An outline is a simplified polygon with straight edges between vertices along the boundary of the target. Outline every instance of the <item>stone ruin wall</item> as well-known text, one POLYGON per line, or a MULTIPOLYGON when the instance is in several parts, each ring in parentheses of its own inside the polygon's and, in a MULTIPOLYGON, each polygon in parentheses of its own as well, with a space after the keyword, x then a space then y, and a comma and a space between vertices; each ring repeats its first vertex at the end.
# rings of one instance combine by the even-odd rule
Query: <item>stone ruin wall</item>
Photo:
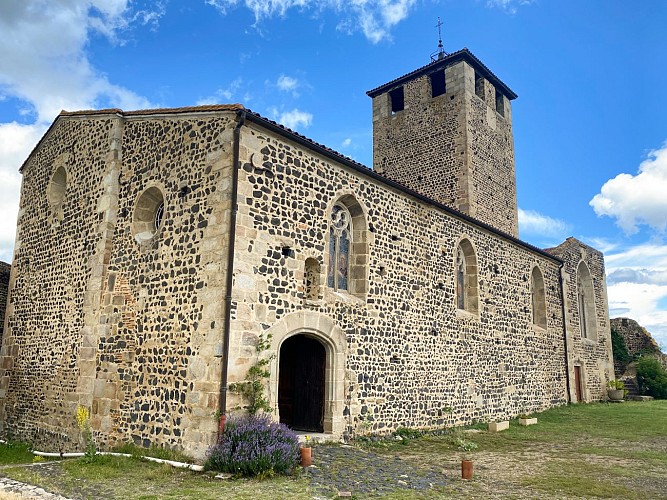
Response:
POLYGON ((613 318, 611 321, 611 327, 614 329, 623 337, 628 353, 631 357, 638 353, 644 352, 659 353, 660 349, 658 345, 649 332, 635 321, 628 318, 613 318))
POLYGON ((463 61, 445 68, 447 93, 431 98, 431 84, 428 74, 404 83, 405 110, 392 114, 389 91, 373 98, 374 138, 374 170, 414 190, 516 237, 518 233, 518 225, 511 104, 507 97, 503 97, 504 117, 496 112, 495 89, 489 81, 483 80, 485 92, 483 100, 475 94, 475 70, 463 61))
POLYGON ((623 338, 629 355, 634 356, 640 353, 653 353, 662 363, 667 369, 667 354, 662 353, 660 347, 647 330, 632 319, 626 318, 614 318, 610 320, 611 328, 615 329, 623 338))
POLYGON ((131 440, 140 445, 167 445, 201 457, 215 437, 221 359, 213 356, 221 341, 228 238, 233 114, 217 116, 189 116, 128 119, 61 119, 25 169, 16 259, 18 282, 12 294, 16 316, 9 311, 11 332, 3 346, 3 356, 12 355, 15 364, 3 374, 5 433, 46 448, 71 450, 77 446, 75 414, 78 403, 92 409, 92 426, 98 443, 103 446, 131 440), (134 238, 133 213, 139 194, 150 185, 160 187, 165 199, 164 225, 155 238, 141 244, 134 238), (69 173, 63 220, 55 227, 48 224, 45 190, 56 163, 63 161, 69 173))
POLYGON ((0 346, 1 344, 4 329, 5 317, 5 313, 7 302, 10 279, 11 265, 0 261, 0 346))
POLYGON ((583 371, 584 401, 604 400, 606 396, 607 381, 614 378, 613 362, 604 261, 603 254, 573 238, 568 238, 562 245, 548 251, 564 260, 563 272, 565 279, 565 313, 568 336, 568 364, 570 372, 569 376, 572 400, 575 400, 575 378, 573 365, 582 365, 583 371), (588 267, 594 284, 596 339, 584 339, 581 332, 577 291, 577 268, 582 260, 588 267))
POLYGON ((429 427, 469 423, 476 420, 500 420, 566 403, 563 329, 558 263, 414 199, 260 129, 244 128, 242 142, 245 146, 239 189, 239 218, 232 327, 231 358, 238 360, 230 369, 231 382, 243 378, 255 355, 253 345, 257 337, 299 310, 308 309, 333 320, 347 338, 343 412, 347 434, 370 431, 387 432, 398 427, 429 427), (368 294, 363 298, 326 289, 328 213, 339 196, 353 194, 366 210, 370 248, 367 258, 368 294), (463 234, 475 245, 478 260, 480 316, 455 310, 454 252, 463 234), (531 318, 530 273, 537 264, 544 274, 548 324, 546 329, 533 326, 531 318), (304 298, 305 258, 317 258, 321 268, 319 300, 304 298), (293 250, 293 255, 281 252, 285 246, 293 250))

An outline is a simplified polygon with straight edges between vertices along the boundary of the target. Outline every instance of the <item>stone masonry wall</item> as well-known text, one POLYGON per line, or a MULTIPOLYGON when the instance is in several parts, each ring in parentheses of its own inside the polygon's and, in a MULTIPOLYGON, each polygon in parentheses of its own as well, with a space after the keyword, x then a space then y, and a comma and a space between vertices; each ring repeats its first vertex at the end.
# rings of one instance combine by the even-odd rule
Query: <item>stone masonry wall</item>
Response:
POLYGON ((215 438, 221 359, 214 356, 216 347, 222 340, 230 204, 233 116, 219 116, 127 119, 123 132, 123 171, 120 178, 119 217, 114 232, 108 268, 102 294, 96 381, 94 390, 93 409, 103 442, 112 443, 130 439, 139 445, 161 444, 182 449, 201 457, 215 438), (132 215, 140 194, 150 186, 159 186, 165 197, 164 224, 154 239, 144 244, 137 243, 132 224, 132 215))
POLYGON ((503 95, 504 117, 496 111, 495 87, 483 78, 486 100, 475 95, 475 70, 464 61, 445 68, 446 94, 431 98, 431 84, 428 74, 404 83, 405 109, 392 114, 389 92, 376 96, 373 100, 374 152, 374 170, 416 191, 514 236, 518 236, 518 219, 510 101, 503 95))
POLYGON ((565 300, 565 312, 568 341, 568 359, 570 390, 573 401, 575 397, 575 385, 574 365, 582 366, 583 401, 594 401, 604 399, 606 394, 607 381, 614 378, 612 349, 603 254, 573 238, 568 238, 562 245, 548 251, 564 260, 563 272, 566 293, 565 300), (577 293, 577 268, 582 261, 586 264, 593 279, 595 310, 595 339, 582 338, 577 293))
MULTIPOLYGON (((536 411, 566 402, 563 325, 560 302, 559 263, 437 209, 255 127, 242 128, 242 169, 239 190, 239 209, 231 349, 230 382, 243 378, 254 357, 253 341, 264 332, 274 330, 294 314, 307 308, 320 316, 322 325, 330 318, 344 333, 346 340, 343 414, 349 434, 368 431, 386 432, 401 426, 422 427, 468 423, 475 420, 501 420, 521 413, 536 411), (362 297, 323 288, 319 301, 304 298, 305 259, 316 258, 321 264, 320 284, 326 283, 329 213, 334 202, 347 194, 354 196, 365 210, 370 247, 366 261, 368 292, 362 297), (463 234, 476 248, 479 273, 479 316, 455 309, 454 267, 455 251, 463 234), (536 264, 544 275, 547 303, 547 329, 534 326, 531 319, 530 273, 536 264), (287 246, 294 253, 280 251, 287 246)), ((358 236, 364 228, 353 229, 358 236)))
POLYGON ((0 261, 0 346, 1 344, 4 329, 5 317, 5 313, 7 302, 10 277, 11 265, 0 261))
POLYGON ((0 385, 0 423, 6 436, 32 442, 38 447, 73 449, 77 441, 75 414, 78 401, 79 358, 81 333, 85 323, 84 292, 93 271, 93 256, 100 236, 98 230, 102 221, 97 210, 97 201, 103 193, 100 177, 105 168, 113 120, 108 117, 84 121, 59 121, 24 167, 12 274, 13 280, 7 312, 7 329, 2 338, 0 385), (63 202, 58 206, 50 205, 47 193, 52 176, 60 166, 67 170, 67 188, 63 202))
POLYGON ((73 450, 79 445, 75 417, 78 403, 90 408, 96 441, 103 446, 131 440, 144 447, 153 444, 179 448, 201 457, 215 437, 221 360, 213 355, 220 350, 229 227, 232 130, 234 122, 232 113, 145 118, 120 118, 115 112, 93 116, 61 117, 25 167, 15 262, 17 281, 10 294, 9 329, 3 340, 0 386, 0 421, 4 423, 3 434, 30 441, 40 448, 73 450), (159 187, 165 199, 164 223, 152 239, 138 241, 134 222, 137 198, 148 187, 159 187), (59 164, 67 167, 68 179, 62 219, 51 223, 46 193, 49 180, 59 164))

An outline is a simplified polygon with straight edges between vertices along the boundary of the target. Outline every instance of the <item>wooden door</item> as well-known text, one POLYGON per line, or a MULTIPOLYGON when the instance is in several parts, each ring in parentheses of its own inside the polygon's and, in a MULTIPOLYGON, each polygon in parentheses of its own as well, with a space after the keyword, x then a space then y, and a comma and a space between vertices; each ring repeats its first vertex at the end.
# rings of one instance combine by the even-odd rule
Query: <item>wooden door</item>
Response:
POLYGON ((579 366, 574 366, 575 382, 576 401, 578 402, 582 402, 583 400, 582 396, 581 373, 581 367, 579 366))
POLYGON ((326 353, 323 345, 316 340, 302 335, 298 335, 288 339, 283 343, 280 353, 278 398, 280 421, 294 429, 315 432, 323 432, 323 419, 326 353))

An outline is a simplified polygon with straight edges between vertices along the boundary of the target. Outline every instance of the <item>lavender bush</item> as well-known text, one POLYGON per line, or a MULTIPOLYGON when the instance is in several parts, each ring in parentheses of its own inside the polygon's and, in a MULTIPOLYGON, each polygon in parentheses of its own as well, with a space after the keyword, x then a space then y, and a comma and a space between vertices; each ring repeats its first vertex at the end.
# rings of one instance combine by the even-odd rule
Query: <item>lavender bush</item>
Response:
POLYGON ((227 423, 226 428, 219 442, 208 451, 205 469, 238 474, 244 476, 254 476, 269 473, 289 474, 298 464, 300 459, 298 438, 295 433, 286 426, 272 421, 268 415, 261 416, 247 416, 230 419, 227 423))

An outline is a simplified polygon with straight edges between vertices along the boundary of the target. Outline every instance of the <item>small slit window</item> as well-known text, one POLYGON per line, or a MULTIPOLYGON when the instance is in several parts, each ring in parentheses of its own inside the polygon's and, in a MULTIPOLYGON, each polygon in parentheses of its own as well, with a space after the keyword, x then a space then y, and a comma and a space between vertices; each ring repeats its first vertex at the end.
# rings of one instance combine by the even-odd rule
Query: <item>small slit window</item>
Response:
POLYGON ((445 74, 444 71, 440 71, 429 75, 431 85, 431 89, 432 97, 436 97, 445 94, 446 92, 445 74))
POLYGON ((311 257, 306 259, 305 264, 305 276, 304 291, 305 299, 313 301, 320 299, 320 271, 321 267, 319 261, 316 259, 311 257))
POLYGON ((496 110, 500 115, 504 117, 505 116, 504 107, 504 97, 502 93, 496 87, 495 92, 496 110))
POLYGON ((475 72, 475 94, 482 99, 484 99, 484 79, 479 73, 475 72))
POLYGON ((391 104, 391 108, 392 114, 399 112, 404 110, 404 88, 401 86, 389 92, 391 104))

